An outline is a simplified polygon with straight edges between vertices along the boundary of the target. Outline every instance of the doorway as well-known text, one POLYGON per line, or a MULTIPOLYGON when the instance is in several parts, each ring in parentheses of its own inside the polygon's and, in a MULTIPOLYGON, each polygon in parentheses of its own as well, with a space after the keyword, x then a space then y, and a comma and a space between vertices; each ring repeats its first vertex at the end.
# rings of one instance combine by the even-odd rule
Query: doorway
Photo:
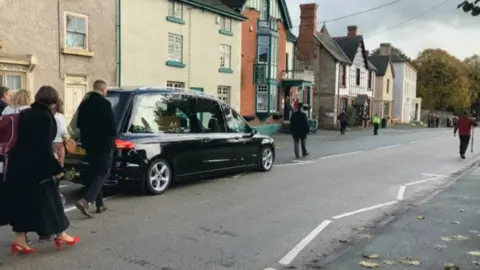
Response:
POLYGON ((290 91, 290 87, 284 87, 283 91, 284 111, 283 115, 284 117, 284 121, 289 121, 290 119, 291 108, 290 91))
POLYGON ((88 81, 86 76, 65 76, 64 101, 65 116, 67 123, 70 122, 78 106, 81 102, 87 91, 87 87, 88 81))

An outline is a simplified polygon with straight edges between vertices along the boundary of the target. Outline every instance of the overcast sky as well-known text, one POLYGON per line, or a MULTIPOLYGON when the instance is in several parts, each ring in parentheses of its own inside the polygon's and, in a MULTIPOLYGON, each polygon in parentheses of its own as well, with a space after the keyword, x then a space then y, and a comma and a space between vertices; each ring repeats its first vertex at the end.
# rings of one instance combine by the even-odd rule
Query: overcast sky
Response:
MULTIPOLYGON (((442 48, 462 59, 476 53, 480 55, 480 16, 473 17, 455 8, 463 0, 402 0, 397 3, 377 10, 344 19, 325 23, 331 36, 342 36, 346 35, 348 25, 357 25, 359 33, 365 36, 367 50, 372 50, 378 47, 380 43, 389 43, 403 50, 408 56, 415 58, 420 51, 426 48, 442 48), (419 15, 431 9, 444 1, 448 2, 423 15, 419 15), (412 21, 410 18, 420 16, 412 21), (403 22, 401 26, 393 27, 403 22)), ((328 20, 354 13, 392 2, 394 0, 318 0, 314 1, 304 0, 287 0, 290 14, 294 26, 293 33, 298 34, 298 26, 300 22, 300 13, 299 4, 306 3, 314 3, 318 4, 317 15, 317 32, 321 28, 323 20, 328 20)))

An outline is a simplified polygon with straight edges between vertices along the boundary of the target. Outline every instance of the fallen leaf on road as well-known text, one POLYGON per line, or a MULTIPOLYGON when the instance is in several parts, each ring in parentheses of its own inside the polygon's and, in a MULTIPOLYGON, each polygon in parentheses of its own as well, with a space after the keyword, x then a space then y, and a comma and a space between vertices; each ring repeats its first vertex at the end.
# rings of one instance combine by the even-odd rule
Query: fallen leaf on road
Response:
POLYGON ((453 224, 460 224, 460 222, 458 221, 452 221, 453 224))
POLYGON ((469 238, 461 235, 457 235, 455 236, 441 237, 440 239, 444 241, 448 241, 446 242, 453 240, 457 240, 461 241, 466 240, 469 238))
POLYGON ((444 265, 444 269, 447 270, 461 270, 459 269, 461 268, 456 265, 452 263, 447 263, 444 265))
POLYGON ((341 243, 347 243, 348 241, 344 239, 337 240, 341 243))
POLYGON ((397 262, 390 260, 383 260, 383 264, 384 263, 388 265, 393 265, 397 262))
POLYGON ((447 245, 444 245, 438 244, 433 246, 435 247, 433 248, 440 250, 446 249, 447 247, 447 245))
POLYGON ((361 261, 360 264, 362 267, 369 268, 379 268, 380 266, 379 264, 371 261, 361 261))
POLYGON ((480 251, 470 251, 466 254, 468 254, 472 256, 480 256, 480 251))
POLYGON ((364 254, 363 257, 367 259, 376 259, 380 257, 378 254, 364 254))
POLYGON ((418 219, 422 220, 426 218, 423 216, 417 216, 417 220, 418 219))
POLYGON ((364 227, 360 227, 355 229, 359 232, 363 232, 368 231, 368 229, 364 227))
POLYGON ((479 234, 480 232, 476 230, 470 230, 469 232, 473 234, 479 234))
POLYGON ((410 258, 406 258, 404 259, 398 260, 398 262, 403 264, 410 265, 419 265, 420 263, 420 261, 411 259, 410 258))

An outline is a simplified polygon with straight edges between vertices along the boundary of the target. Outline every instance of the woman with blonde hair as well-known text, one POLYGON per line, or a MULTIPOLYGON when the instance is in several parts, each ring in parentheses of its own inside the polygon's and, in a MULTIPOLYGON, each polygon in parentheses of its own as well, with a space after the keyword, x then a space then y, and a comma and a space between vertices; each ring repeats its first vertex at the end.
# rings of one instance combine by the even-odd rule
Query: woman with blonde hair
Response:
POLYGON ((30 107, 32 100, 30 91, 26 90, 19 90, 14 95, 11 101, 11 105, 8 106, 3 110, 2 115, 5 115, 16 114, 25 109, 30 107))

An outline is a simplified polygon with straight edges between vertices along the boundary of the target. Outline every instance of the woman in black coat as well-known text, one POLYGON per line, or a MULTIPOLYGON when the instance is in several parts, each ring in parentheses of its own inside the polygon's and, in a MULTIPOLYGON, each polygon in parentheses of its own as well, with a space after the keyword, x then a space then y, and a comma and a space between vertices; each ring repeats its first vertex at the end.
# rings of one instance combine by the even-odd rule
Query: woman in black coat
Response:
POLYGON ((66 217, 55 180, 63 176, 63 170, 53 153, 52 144, 56 134, 56 125, 52 111, 59 99, 59 94, 55 89, 49 86, 43 86, 38 90, 31 108, 23 110, 20 114, 18 126, 17 142, 10 152, 9 157, 5 186, 9 198, 10 210, 8 214, 8 220, 16 235, 15 240, 11 245, 12 255, 19 253, 27 254, 32 253, 36 250, 28 246, 25 240, 26 232, 35 232, 41 235, 56 235, 55 242, 58 248, 61 244, 74 245, 78 242, 79 238, 70 236, 65 232, 69 225, 69 221, 66 217))

